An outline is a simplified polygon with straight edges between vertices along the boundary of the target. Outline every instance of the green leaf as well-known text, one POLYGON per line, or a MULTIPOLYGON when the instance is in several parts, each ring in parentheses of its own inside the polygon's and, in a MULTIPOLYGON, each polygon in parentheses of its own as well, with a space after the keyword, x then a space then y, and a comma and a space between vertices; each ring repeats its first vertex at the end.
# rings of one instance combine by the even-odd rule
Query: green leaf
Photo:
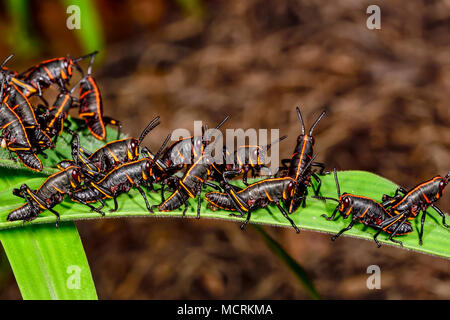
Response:
MULTIPOLYGON (((0 240, 4 248, 12 268, 20 290, 24 299, 97 299, 95 288, 79 234, 73 222, 61 223, 57 230, 54 225, 29 225, 19 228, 0 231, 0 240), (79 287, 77 290, 77 275, 70 277, 75 273, 79 273, 79 287), (73 280, 75 284, 71 286, 73 280)), ((0 197, 12 198, 12 189, 26 183, 36 189, 45 178, 45 174, 32 172, 26 169, 18 169, 6 170, 1 167, 0 172, 2 176, 0 184, 1 190, 0 197)))
POLYGON ((66 299, 89 300, 98 299, 89 267, 77 229, 73 222, 60 223, 58 230, 53 225, 32 225, 21 228, 0 231, 0 239, 10 262, 23 299, 41 300, 46 299, 66 299))
POLYGON ((269 248, 282 260, 294 274, 306 289, 308 293, 312 298, 316 300, 321 299, 313 284, 309 278, 306 272, 285 250, 280 244, 267 233, 258 225, 253 225, 254 229, 259 233, 269 248))
MULTIPOLYGON (((414 230, 412 234, 395 237, 403 242, 404 248, 448 258, 450 257, 450 240, 448 236, 449 230, 442 226, 440 217, 434 210, 428 209, 429 215, 425 223, 423 247, 419 245, 418 236, 420 222, 417 220, 412 222, 414 230)), ((339 217, 336 221, 327 221, 320 215, 325 213, 330 215, 335 206, 332 202, 325 202, 308 197, 306 208, 300 208, 290 216, 300 229, 311 230, 335 234, 350 222, 339 217)), ((397 187, 394 183, 377 175, 368 172, 358 171, 343 171, 338 173, 342 192, 350 192, 380 200, 384 193, 393 195, 397 187)), ((112 201, 107 201, 109 208, 105 208, 106 218, 127 217, 182 217, 183 207, 173 212, 157 212, 153 215, 147 211, 142 197, 137 190, 132 190, 127 194, 123 194, 118 198, 119 208, 117 212, 109 213, 108 209, 113 207, 112 201)), ((11 195, 12 188, 20 185, 15 185, 0 192, 0 229, 23 226, 21 221, 6 222, 7 215, 12 210, 23 204, 23 199, 11 195)), ((63 213, 60 221, 69 221, 85 219, 96 219, 101 218, 98 213, 91 213, 87 207, 67 199, 53 209, 63 213)), ((252 213, 251 222, 291 228, 290 223, 280 214, 275 206, 270 206, 265 209, 259 209, 252 213)), ((206 201, 202 201, 201 217, 240 222, 244 219, 229 216, 229 212, 222 210, 215 211, 208 207, 206 201)), ((364 239, 371 240, 376 231, 357 223, 353 228, 343 235, 364 239)), ((322 195, 336 197, 336 189, 333 174, 322 177, 322 195)), ((44 212, 35 220, 26 224, 55 223, 55 216, 49 212, 44 212)), ((161 200, 159 191, 147 191, 147 195, 151 204, 159 204, 161 200)), ((196 216, 197 200, 192 198, 188 202, 190 206, 186 215, 192 218, 196 216)), ((43 182, 42 178, 35 177, 27 182, 31 188, 36 188, 43 182)), ((382 233, 379 237, 380 242, 401 247, 387 240, 388 235, 382 233)), ((241 182, 235 182, 236 185, 242 186, 241 182)), ((159 190, 159 186, 155 186, 155 190, 159 190)), ((308 194, 313 194, 311 189, 308 194)), ((298 240, 301 241, 301 233, 298 240)))
MULTIPOLYGON (((74 222, 61 223, 57 230, 53 225, 31 225, 21 228, 0 231, 0 240, 4 248, 12 268, 20 290, 24 299, 97 299, 97 295, 81 240, 74 222)), ((57 171, 54 167, 56 163, 65 158, 71 159, 70 140, 71 136, 65 133, 58 140, 55 150, 47 150, 48 159, 44 159, 40 156, 45 169, 40 173, 29 170, 20 163, 9 160, 8 154, 5 150, 0 151, 0 174, 2 178, 0 182, 0 197, 7 199, 13 198, 12 189, 19 187, 22 183, 26 183, 34 189, 39 187, 47 176, 57 171)), ((87 129, 80 132, 84 145, 94 150, 105 143, 92 137, 87 129)), ((80 126, 82 122, 79 120, 71 119, 73 129, 80 126)), ((110 137, 117 136, 109 132, 110 137)))

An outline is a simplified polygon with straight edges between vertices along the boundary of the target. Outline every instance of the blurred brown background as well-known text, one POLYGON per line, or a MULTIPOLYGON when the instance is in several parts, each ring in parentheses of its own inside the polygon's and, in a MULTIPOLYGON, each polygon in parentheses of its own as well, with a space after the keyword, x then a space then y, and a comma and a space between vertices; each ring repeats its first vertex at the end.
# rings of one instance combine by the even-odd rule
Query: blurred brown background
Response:
MULTIPOLYGON (((105 113, 122 121, 127 134, 137 135, 152 117, 160 114, 162 123, 145 141, 155 149, 173 128, 192 128, 194 120, 203 120, 210 124, 218 123, 225 115, 232 115, 225 128, 279 128, 290 137, 280 145, 282 157, 289 157, 300 129, 294 106, 301 106, 308 128, 323 109, 328 113, 316 130, 316 152, 328 168, 369 170, 409 188, 421 181, 449 171, 450 149, 450 1, 296 1, 292 0, 164 1, 115 1, 95 0, 104 36, 103 61, 94 68, 103 93, 105 113), (381 6, 381 30, 366 29, 366 9, 371 3, 381 6)), ((265 299, 303 299, 309 296, 288 270, 269 250, 251 228, 242 233, 236 224, 208 220, 119 219, 77 223, 86 250, 100 299, 174 299, 178 298, 265 299)), ((307 271, 322 297, 336 299, 450 299, 450 261, 386 246, 379 249, 371 242, 344 237, 332 244, 329 235, 303 231, 299 236, 290 230, 266 228, 307 271), (382 290, 366 289, 366 267, 373 264, 380 265, 382 273, 382 290)), ((74 56, 86 53, 74 33, 65 27, 67 1, 31 1, 32 13, 30 34, 40 45, 34 56, 18 55, 9 66, 20 69, 46 58, 70 54, 74 56)), ((13 22, 6 11, 2 10, 0 28, 2 39, 11 39, 0 43, 1 58, 15 51, 14 37, 10 35, 13 22)), ((14 280, 11 274, 0 279, 0 299, 21 298, 14 280)), ((438 204, 447 213, 450 208, 450 199, 447 194, 438 204)))

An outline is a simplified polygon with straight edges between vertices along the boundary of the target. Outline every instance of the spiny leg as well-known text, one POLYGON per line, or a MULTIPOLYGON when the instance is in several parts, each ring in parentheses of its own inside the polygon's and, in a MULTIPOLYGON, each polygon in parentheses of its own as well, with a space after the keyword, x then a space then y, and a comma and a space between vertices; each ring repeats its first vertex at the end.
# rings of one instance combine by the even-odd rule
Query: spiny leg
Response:
POLYGON ((20 188, 20 193, 21 191, 22 197, 28 202, 26 203, 32 207, 34 212, 38 212, 40 208, 36 208, 35 202, 36 201, 39 206, 39 207, 43 207, 47 208, 47 206, 45 200, 41 198, 37 195, 35 191, 31 190, 26 184, 22 184, 20 188), (30 201, 33 199, 34 201, 30 201))
POLYGON ((229 176, 234 177, 232 176, 239 175, 241 172, 241 170, 228 170, 230 171, 225 171, 222 176, 223 176, 223 179, 225 183, 228 183, 228 179, 227 177, 229 176))
POLYGON ((254 166, 252 166, 250 167, 252 178, 254 178, 258 175, 256 175, 256 171, 254 166))
POLYGON ((378 229, 377 233, 373 237, 375 242, 377 243, 377 248, 381 247, 381 243, 379 242, 377 238, 382 231, 388 232, 389 233, 388 229, 389 227, 403 218, 403 214, 399 214, 388 218, 385 220, 379 225, 374 227, 378 228, 378 229))
POLYGON ((165 184, 161 184, 161 200, 162 198, 161 202, 165 202, 165 198, 164 193, 165 184))
POLYGON ((47 208, 49 211, 53 213, 56 217, 56 223, 55 225, 57 229, 60 221, 60 214, 52 208, 47 208))
POLYGON ((279 203, 278 201, 274 203, 276 204, 276 205, 285 218, 289 221, 294 229, 295 229, 296 233, 300 233, 300 231, 293 221, 288 215, 284 209, 279 203))
POLYGON ((402 199, 403 196, 399 194, 401 193, 406 196, 407 192, 404 188, 400 187, 398 188, 397 188, 395 193, 394 196, 389 196, 385 194, 383 195, 382 200, 383 201, 382 206, 386 207, 389 206, 393 205, 393 204, 401 199, 402 199))
POLYGON ((313 188, 315 196, 318 196, 319 194, 322 183, 321 179, 316 175, 318 174, 312 173, 312 177, 318 182, 317 189, 315 189, 313 188))
POLYGON ((319 173, 320 175, 324 175, 325 165, 324 163, 314 162, 313 163, 312 161, 311 166, 319 167, 320 168, 319 173))
MULTIPOLYGON (((72 195, 71 198, 76 201, 84 205, 88 206, 91 210, 92 211, 90 212, 95 211, 103 216, 104 216, 104 212, 101 211, 101 209, 103 206, 101 208, 97 208, 85 201, 78 197, 74 195, 72 195)), ((95 200, 99 200, 101 199, 97 199, 95 200)))
POLYGON ((400 228, 406 221, 409 215, 405 214, 401 221, 392 233, 389 238, 389 240, 395 243, 397 243, 401 246, 403 247, 403 243, 401 241, 393 239, 393 238, 396 234, 400 228))
MULTIPOLYGON (((59 213, 52 209, 45 201, 45 200, 38 196, 37 193, 32 190, 25 184, 21 185, 21 190, 28 204, 30 204, 30 202, 28 198, 28 196, 32 197, 34 201, 38 202, 39 206, 46 208, 56 216, 56 226, 58 229, 58 224, 60 220, 60 216, 59 213)), ((37 210, 33 204, 32 206, 33 210, 37 210)))
MULTIPOLYGON (((236 214, 231 214, 229 215, 235 217, 239 217, 241 218, 245 216, 245 214, 241 208, 240 204, 239 202, 243 203, 242 199, 239 196, 229 184, 225 186, 225 191, 232 202, 235 208, 239 211, 240 215, 236 214), (235 197, 238 199, 237 201, 235 198, 235 197)), ((247 211, 248 213, 248 209, 247 206, 244 205, 244 207, 247 211)))
POLYGON ((423 241, 422 242, 423 235, 424 226, 426 215, 426 210, 422 210, 421 225, 421 227, 419 235, 419 243, 422 247, 423 241))
POLYGON ((114 208, 109 210, 109 212, 114 212, 118 210, 118 205, 117 198, 113 198, 114 204, 114 208))
POLYGON ((221 188, 213 183, 206 181, 205 180, 204 185, 205 185, 213 188, 221 192, 222 192, 222 188, 221 188))
POLYGON ((356 221, 357 220, 353 219, 348 226, 340 231, 335 235, 331 237, 331 240, 334 241, 343 233, 346 231, 350 230, 352 228, 356 221))
POLYGON ((387 195, 383 195, 382 200, 383 202, 380 204, 385 208, 387 208, 393 205, 403 197, 399 196, 391 197, 387 195))
POLYGON ((379 229, 377 233, 375 234, 373 238, 376 243, 378 248, 382 247, 381 246, 381 243, 379 242, 377 238, 379 234, 384 230, 380 229, 379 229))
POLYGON ((201 189, 200 187, 197 193, 198 202, 197 209, 197 219, 200 219, 201 202, 202 198, 201 197, 201 189))
POLYGON ((450 226, 445 223, 445 213, 439 208, 433 204, 431 204, 431 207, 438 212, 438 213, 442 218, 442 223, 446 228, 450 228, 450 226))
POLYGON ((334 220, 335 217, 338 211, 339 207, 339 204, 334 210, 331 216, 329 216, 329 217, 325 214, 320 215, 325 218, 325 219, 329 221, 334 220))
POLYGON ((102 204, 96 209, 99 210, 100 210, 105 207, 106 204, 102 198, 101 197, 97 200, 102 204))
POLYGON ((139 191, 144 199, 147 209, 150 213, 154 213, 154 212, 150 206, 147 199, 146 195, 144 191, 140 186, 136 186, 136 187, 139 191))
POLYGON ((242 178, 242 182, 247 186, 249 185, 247 181, 248 179, 248 170, 246 169, 244 169, 242 178))
POLYGON ((251 217, 251 211, 250 209, 247 213, 247 217, 245 221, 241 224, 240 228, 242 229, 240 230, 244 230, 251 217))
POLYGON ((184 218, 186 218, 186 213, 188 209, 188 205, 187 202, 183 205, 185 205, 185 207, 183 211, 182 216, 184 218))
MULTIPOLYGON (((34 215, 38 215, 39 213, 39 207, 36 207, 34 203, 27 194, 27 188, 28 188, 25 184, 21 186, 20 190, 18 189, 13 189, 18 191, 21 193, 15 194, 18 196, 25 199, 28 205, 29 206, 31 207, 34 215)), ((14 191, 13 192, 14 194, 14 191)))

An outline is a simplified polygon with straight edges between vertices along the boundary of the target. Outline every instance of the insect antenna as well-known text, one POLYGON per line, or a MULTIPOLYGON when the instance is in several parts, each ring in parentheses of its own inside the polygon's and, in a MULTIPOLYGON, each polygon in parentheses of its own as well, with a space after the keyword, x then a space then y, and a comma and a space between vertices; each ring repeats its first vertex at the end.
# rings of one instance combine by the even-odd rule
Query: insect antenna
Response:
POLYGON ((302 135, 306 134, 305 133, 305 128, 304 123, 299 107, 296 107, 297 114, 301 124, 302 128, 302 135))
POLYGON ((91 76, 92 72, 92 68, 97 54, 98 52, 98 51, 94 53, 91 58, 87 71, 87 76, 91 76))
POLYGON ((317 199, 327 201, 325 200, 330 200, 335 201, 339 203, 340 202, 339 200, 341 196, 340 192, 340 188, 337 176, 337 173, 335 167, 334 170, 333 169, 336 185, 338 197, 338 199, 330 197, 318 196, 312 196, 312 198, 316 198, 317 199))
POLYGON ((12 59, 13 56, 14 58, 14 54, 12 54, 8 56, 3 62, 0 66, 0 67, 4 67, 7 63, 8 61, 12 59))
POLYGON ((231 116, 226 116, 216 127, 215 129, 219 129, 230 117, 231 116))
POLYGON ((163 149, 164 149, 168 142, 171 137, 171 134, 169 133, 163 143, 158 150, 156 154, 153 159, 156 162, 159 158, 161 154, 163 149))
MULTIPOLYGON (((210 141, 210 137, 208 136, 206 136, 206 134, 208 131, 208 126, 209 125, 205 124, 205 129, 203 126, 202 129, 202 137, 203 142, 207 142, 210 141)), ((215 128, 217 131, 230 117, 230 116, 226 116, 215 128)), ((211 144, 211 143, 208 144, 208 148, 210 146, 212 147, 215 143, 216 140, 213 141, 215 142, 211 144)))
POLYGON ((281 141, 287 138, 287 135, 285 135, 280 138, 266 145, 265 149, 266 151, 270 149, 272 145, 273 145, 280 142, 281 141))
POLYGON ((313 156, 308 162, 305 166, 302 172, 302 175, 307 172, 307 170, 311 165, 313 161, 314 161, 317 156, 317 154, 313 156))
POLYGON ((326 112, 324 110, 314 123, 311 128, 309 132, 309 136, 311 136, 314 129, 321 119, 325 116, 326 112))
POLYGON ((331 200, 335 201, 339 203, 339 200, 331 197, 317 196, 310 196, 313 198, 326 201, 327 200, 331 200))
POLYGON ((96 55, 99 51, 97 50, 93 52, 83 56, 82 56, 71 60, 75 63, 81 61, 85 59, 96 55))
POLYGON ((336 168, 333 169, 334 175, 334 176, 336 184, 337 192, 339 200, 341 197, 340 186, 338 180, 336 168))
POLYGON ((142 141, 148 133, 161 123, 157 120, 159 120, 160 116, 156 116, 147 126, 142 132, 138 140, 140 145, 142 141))

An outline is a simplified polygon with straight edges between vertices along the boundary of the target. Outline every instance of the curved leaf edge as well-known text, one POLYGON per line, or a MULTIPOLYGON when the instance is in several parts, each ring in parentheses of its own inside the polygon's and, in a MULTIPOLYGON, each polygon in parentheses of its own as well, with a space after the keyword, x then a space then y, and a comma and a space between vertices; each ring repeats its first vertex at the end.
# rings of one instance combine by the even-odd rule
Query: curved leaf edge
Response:
MULTIPOLYGON (((67 199, 57 207, 62 212, 60 221, 75 221, 99 219, 134 217, 182 218, 182 209, 171 212, 161 212, 149 213, 144 206, 141 196, 134 190, 128 195, 120 195, 119 200, 119 211, 112 213, 108 212, 109 207, 104 209, 105 214, 104 218, 95 212, 91 213, 87 207, 74 203, 67 199), (127 204, 136 207, 130 209, 127 204)), ((434 210, 426 211, 431 217, 427 219, 424 234, 424 246, 418 246, 418 231, 419 223, 417 218, 412 224, 414 229, 413 234, 395 237, 403 242, 403 247, 388 240, 388 235, 384 233, 380 234, 379 241, 385 245, 406 249, 450 259, 449 244, 447 231, 440 223, 440 218, 434 210), (434 239, 428 239, 431 233, 434 239), (433 245, 429 244, 433 240, 433 245)), ((349 223, 338 217, 335 221, 327 221, 319 215, 324 213, 329 215, 335 206, 310 197, 306 208, 301 208, 291 215, 299 229, 324 233, 334 234, 349 223)), ((289 222, 276 212, 276 208, 271 206, 265 209, 260 209, 253 212, 249 223, 280 227, 292 228, 289 222)), ((201 214, 202 219, 211 219, 223 221, 242 222, 244 218, 230 217, 228 211, 221 210, 213 211, 205 205, 206 201, 202 201, 201 214)), ((361 239, 373 241, 374 229, 358 224, 353 229, 342 235, 361 239)), ((378 184, 387 184, 391 186, 390 195, 395 191, 396 185, 384 178, 369 172, 359 171, 339 171, 338 175, 351 176, 360 176, 376 178, 378 184)), ((26 222, 26 225, 32 224, 55 223, 56 219, 51 213, 45 212, 36 219, 30 222, 26 222)), ((196 218, 197 200, 189 199, 189 208, 186 214, 186 218, 196 218)), ((0 229, 20 227, 24 225, 22 221, 0 222, 0 229)), ((156 192, 146 192, 151 204, 159 203, 160 199, 156 192)), ((14 204, 0 209, 0 219, 4 221, 4 211, 13 209, 18 206, 14 204)), ((327 183, 323 183, 324 187, 331 184, 328 176, 327 183)), ((331 194, 322 192, 323 195, 334 196, 331 194)), ((334 188, 331 192, 336 192, 334 188)))

